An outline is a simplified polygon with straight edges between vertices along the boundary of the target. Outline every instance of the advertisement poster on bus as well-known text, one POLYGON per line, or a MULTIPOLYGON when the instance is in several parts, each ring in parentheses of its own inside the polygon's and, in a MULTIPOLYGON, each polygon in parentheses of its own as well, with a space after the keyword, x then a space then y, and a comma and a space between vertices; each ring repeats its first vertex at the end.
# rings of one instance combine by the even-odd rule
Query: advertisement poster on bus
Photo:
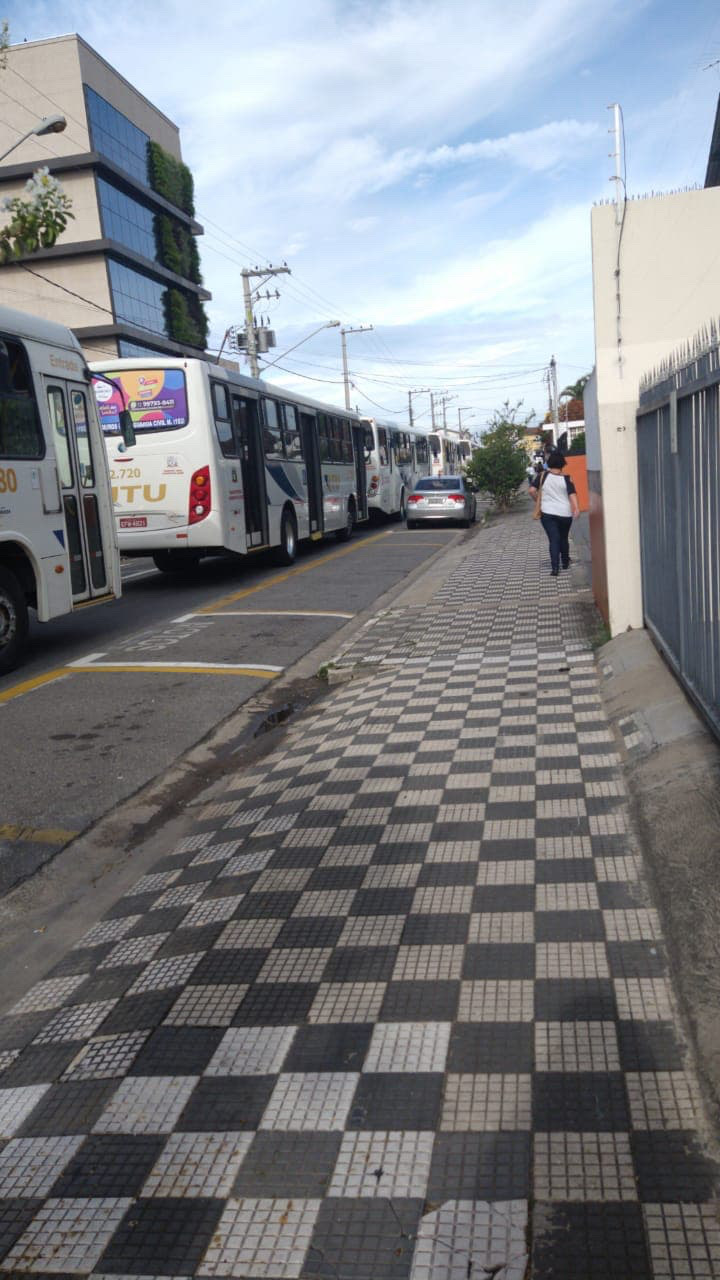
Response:
POLYGON ((187 392, 184 372, 178 369, 119 370, 105 374, 113 383, 94 377, 93 382, 102 429, 107 434, 118 434, 120 430, 119 412, 125 408, 130 410, 136 432, 165 430, 185 426, 187 422, 187 392))

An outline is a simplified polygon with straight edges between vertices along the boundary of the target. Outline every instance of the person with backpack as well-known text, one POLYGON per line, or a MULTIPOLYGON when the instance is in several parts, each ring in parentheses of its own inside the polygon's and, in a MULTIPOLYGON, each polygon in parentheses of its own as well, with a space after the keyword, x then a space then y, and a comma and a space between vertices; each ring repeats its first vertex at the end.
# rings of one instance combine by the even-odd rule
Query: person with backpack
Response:
POLYGON ((547 458, 547 470, 530 484, 529 492, 536 502, 534 518, 540 518, 548 538, 551 562, 551 576, 558 576, 560 563, 565 570, 569 567, 570 560, 568 539, 573 518, 579 516, 579 505, 574 484, 569 476, 564 476, 565 458, 559 450, 553 449, 547 458))

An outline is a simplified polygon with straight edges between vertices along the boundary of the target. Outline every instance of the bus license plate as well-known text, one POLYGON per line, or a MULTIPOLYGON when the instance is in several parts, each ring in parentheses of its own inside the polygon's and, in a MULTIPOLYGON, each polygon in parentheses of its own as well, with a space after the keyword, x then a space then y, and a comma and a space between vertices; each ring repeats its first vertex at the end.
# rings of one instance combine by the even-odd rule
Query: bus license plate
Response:
POLYGON ((145 528, 147 527, 147 517, 120 517, 119 522, 119 527, 124 529, 145 528))

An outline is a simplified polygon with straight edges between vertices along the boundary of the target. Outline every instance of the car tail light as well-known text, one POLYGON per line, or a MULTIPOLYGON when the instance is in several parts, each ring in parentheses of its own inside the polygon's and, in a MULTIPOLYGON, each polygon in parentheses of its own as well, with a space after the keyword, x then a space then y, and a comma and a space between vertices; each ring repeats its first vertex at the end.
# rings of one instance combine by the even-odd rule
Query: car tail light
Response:
POLYGON ((373 494, 377 492, 379 488, 380 478, 378 474, 373 474, 370 478, 370 482, 368 492, 369 494, 373 494))
POLYGON ((209 467, 205 466, 193 473, 190 483, 189 520, 190 525, 200 522, 209 515, 211 507, 211 488, 209 467))
POLYGON ((447 495, 451 501, 464 503, 465 499, 463 494, 459 493, 451 493, 447 495))
POLYGON ((421 495, 417 494, 412 494, 408 496, 407 501, 408 504, 413 504, 419 502, 421 499, 421 495))

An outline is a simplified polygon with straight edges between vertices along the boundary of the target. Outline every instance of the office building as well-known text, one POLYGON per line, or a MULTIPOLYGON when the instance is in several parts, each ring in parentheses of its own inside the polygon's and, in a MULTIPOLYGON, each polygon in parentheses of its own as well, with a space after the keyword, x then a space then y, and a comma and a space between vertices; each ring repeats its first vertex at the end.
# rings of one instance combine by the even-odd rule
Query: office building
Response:
POLYGON ((65 324, 74 330, 89 359, 140 354, 199 354, 205 350, 208 324, 202 303, 211 296, 202 286, 196 237, 203 232, 194 216, 192 176, 182 161, 178 128, 76 34, 10 46, 0 78, 0 155, 44 117, 59 113, 66 118, 65 131, 27 139, 0 166, 0 198, 19 194, 32 171, 46 164, 72 200, 73 218, 54 246, 0 269, 0 297, 9 305, 65 324))

